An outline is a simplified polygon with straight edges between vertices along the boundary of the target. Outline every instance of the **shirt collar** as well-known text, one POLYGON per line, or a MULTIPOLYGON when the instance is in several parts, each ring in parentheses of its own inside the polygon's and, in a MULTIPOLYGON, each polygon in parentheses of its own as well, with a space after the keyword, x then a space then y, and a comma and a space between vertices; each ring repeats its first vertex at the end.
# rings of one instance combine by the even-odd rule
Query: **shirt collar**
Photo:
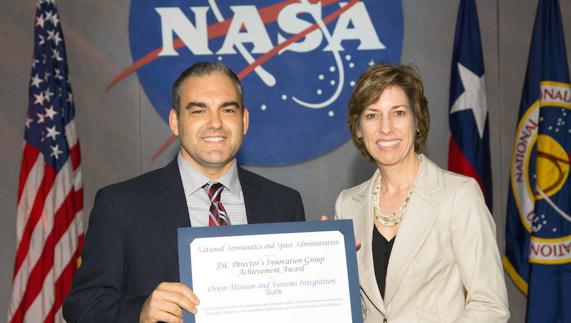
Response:
MULTIPOLYGON (((181 153, 179 152, 177 159, 179 170, 183 179, 183 186, 186 192, 192 193, 203 187, 206 183, 212 182, 209 178, 193 167, 183 158, 181 153)), ((232 165, 225 174, 224 174, 216 181, 222 184, 233 194, 237 194, 241 191, 241 187, 238 176, 237 164, 235 160, 232 165)))

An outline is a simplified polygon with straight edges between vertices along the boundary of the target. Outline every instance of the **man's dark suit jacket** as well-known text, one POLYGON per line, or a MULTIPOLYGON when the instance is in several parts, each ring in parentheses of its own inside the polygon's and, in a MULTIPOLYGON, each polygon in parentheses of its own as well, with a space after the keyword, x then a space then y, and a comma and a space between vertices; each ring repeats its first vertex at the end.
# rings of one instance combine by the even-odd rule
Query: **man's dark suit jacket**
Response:
MULTIPOLYGON (((68 323, 79 322, 139 322, 139 315, 145 300, 160 282, 179 282, 177 247, 177 228, 191 226, 184 190, 176 159, 164 168, 140 176, 122 183, 112 185, 99 191, 96 196, 82 255, 82 264, 74 279, 72 289, 63 306, 63 314, 68 323)), ((303 204, 298 192, 238 167, 238 173, 243 193, 248 223, 261 223, 299 221, 305 220, 303 204)))

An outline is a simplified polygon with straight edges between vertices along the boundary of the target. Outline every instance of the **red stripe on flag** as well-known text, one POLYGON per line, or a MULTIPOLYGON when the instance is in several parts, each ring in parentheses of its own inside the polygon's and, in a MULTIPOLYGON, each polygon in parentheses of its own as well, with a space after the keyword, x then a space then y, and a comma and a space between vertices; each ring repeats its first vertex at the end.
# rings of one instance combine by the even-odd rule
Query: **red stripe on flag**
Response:
POLYGON ((22 235, 17 251, 16 255, 13 275, 13 279, 15 278, 29 250, 32 234, 36 226, 42 215, 46 197, 51 189, 55 180, 57 174, 53 168, 46 164, 44 167, 44 176, 38 190, 27 222, 22 235))
POLYGON ((55 288, 54 292, 55 296, 54 303, 51 308, 44 321, 44 323, 55 323, 55 317, 57 313, 63 304, 65 298, 71 289, 72 285, 73 276, 76 271, 78 267, 77 265, 79 257, 80 257, 83 243, 83 234, 78 237, 78 244, 73 256, 55 283, 55 288))
POLYGON ((74 146, 70 148, 69 153, 69 157, 71 161, 72 168, 74 171, 79 167, 81 162, 81 158, 79 140, 78 140, 74 146))
POLYGON ((11 322, 22 322, 24 315, 41 291, 46 276, 53 267, 55 246, 73 221, 76 213, 81 208, 77 208, 74 204, 77 199, 76 196, 79 193, 73 191, 68 194, 60 207, 54 216, 54 225, 53 229, 45 240, 41 256, 30 272, 25 292, 19 305, 12 318, 11 322))
POLYGON ((481 189, 484 194, 486 192, 482 181, 478 174, 465 156, 456 142, 453 136, 451 136, 449 144, 448 169, 453 172, 474 178, 478 183, 481 189))
POLYGON ((83 188, 78 189, 80 190, 74 191, 74 197, 73 195, 74 201, 75 211, 78 212, 81 210, 83 210, 83 188))
POLYGON ((24 147, 23 157, 22 160, 19 181, 19 185, 17 195, 17 204, 19 204, 21 199, 22 193, 27 180, 28 176, 36 161, 40 152, 36 148, 31 145, 26 143, 24 147))

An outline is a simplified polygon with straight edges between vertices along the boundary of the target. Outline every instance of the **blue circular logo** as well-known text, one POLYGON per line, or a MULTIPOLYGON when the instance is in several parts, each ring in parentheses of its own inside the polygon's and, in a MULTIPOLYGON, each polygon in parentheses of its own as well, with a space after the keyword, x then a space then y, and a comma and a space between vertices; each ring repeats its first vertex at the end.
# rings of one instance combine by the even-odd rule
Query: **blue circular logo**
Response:
POLYGON ((338 147, 351 137, 346 124, 347 104, 353 86, 360 75, 369 65, 379 61, 398 63, 401 54, 403 35, 402 5, 400 0, 328 1, 215 1, 148 0, 131 2, 129 26, 130 43, 134 64, 123 73, 136 71, 147 96, 162 118, 167 122, 171 103, 171 86, 181 72, 194 63, 201 61, 219 61, 231 67, 242 80, 245 94, 245 101, 250 113, 250 127, 238 156, 240 163, 255 166, 288 165, 318 157, 338 147))

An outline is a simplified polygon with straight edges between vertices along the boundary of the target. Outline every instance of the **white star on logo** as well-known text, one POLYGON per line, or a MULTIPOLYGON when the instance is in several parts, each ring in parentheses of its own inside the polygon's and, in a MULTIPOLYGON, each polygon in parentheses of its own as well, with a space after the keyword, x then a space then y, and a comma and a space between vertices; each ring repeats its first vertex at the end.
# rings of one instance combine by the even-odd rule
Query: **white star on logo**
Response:
POLYGON ((55 158, 57 160, 62 153, 64 152, 60 150, 59 149, 59 145, 54 145, 56 146, 51 146, 52 153, 49 155, 55 158))
POLYGON ((471 109, 477 126, 480 138, 482 138, 488 109, 487 108, 485 92, 485 87, 484 76, 480 77, 459 63, 458 64, 458 69, 463 86, 465 90, 454 103, 450 111, 450 114, 464 110, 469 110, 471 109))

